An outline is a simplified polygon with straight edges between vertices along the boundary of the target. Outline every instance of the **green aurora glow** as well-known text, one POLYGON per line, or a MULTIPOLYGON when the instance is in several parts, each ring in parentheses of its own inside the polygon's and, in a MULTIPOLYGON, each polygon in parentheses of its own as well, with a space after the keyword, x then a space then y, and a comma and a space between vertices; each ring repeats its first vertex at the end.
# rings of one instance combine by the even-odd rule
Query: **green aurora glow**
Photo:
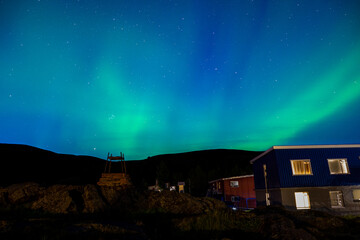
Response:
POLYGON ((265 150, 273 145, 360 143, 360 93, 360 3, 356 1, 162 1, 155 2, 141 1, 18 1, 2 0, 0 4, 0 42, 1 46, 0 65, 0 142, 27 144, 63 153, 84 154, 105 158, 108 152, 124 152, 127 159, 140 159, 157 154, 219 148, 231 148, 249 150, 265 150))

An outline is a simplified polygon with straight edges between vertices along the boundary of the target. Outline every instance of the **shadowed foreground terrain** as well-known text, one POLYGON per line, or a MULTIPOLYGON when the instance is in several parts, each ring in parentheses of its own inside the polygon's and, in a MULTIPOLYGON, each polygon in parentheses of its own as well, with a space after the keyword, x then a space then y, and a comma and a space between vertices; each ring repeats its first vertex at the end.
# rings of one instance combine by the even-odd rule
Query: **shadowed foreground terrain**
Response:
MULTIPOLYGON (((290 212, 278 207, 259 208, 248 212, 234 211, 226 207, 224 203, 214 199, 194 196, 204 196, 208 181, 213 179, 251 173, 249 160, 260 153, 237 150, 213 150, 156 156, 140 161, 127 161, 127 168, 134 186, 129 188, 102 187, 95 185, 104 169, 105 162, 101 159, 85 156, 63 155, 25 145, 0 144, 1 157, 0 165, 0 239, 341 239, 360 239, 360 218, 352 216, 344 218, 310 210, 290 212), (147 186, 155 183, 156 178, 161 185, 167 182, 174 184, 178 181, 186 181, 186 189, 193 195, 167 191, 159 192, 146 192, 147 186)), ((113 167, 115 173, 119 166, 114 162, 113 167)))
POLYGON ((140 192, 133 188, 125 189, 121 188, 101 187, 89 184, 85 185, 55 185, 44 187, 36 183, 27 182, 0 188, 0 239, 336 239, 340 238, 353 239, 360 239, 360 219, 353 217, 344 218, 310 210, 291 212, 279 207, 260 208, 250 212, 234 211, 228 208, 221 202, 214 199, 193 197, 188 194, 182 194, 167 191, 159 192, 140 192))

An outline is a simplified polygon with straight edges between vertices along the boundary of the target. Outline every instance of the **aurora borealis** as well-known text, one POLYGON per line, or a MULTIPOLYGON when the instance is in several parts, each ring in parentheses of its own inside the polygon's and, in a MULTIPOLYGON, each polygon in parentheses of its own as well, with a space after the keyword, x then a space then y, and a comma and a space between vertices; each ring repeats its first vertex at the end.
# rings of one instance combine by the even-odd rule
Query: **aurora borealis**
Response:
POLYGON ((0 142, 26 144, 61 153, 90 155, 105 158, 108 152, 124 152, 127 159, 141 159, 157 154, 219 148, 228 148, 248 150, 265 150, 274 145, 327 144, 360 143, 360 1, 242 1, 238 0, 198 1, 102 1, 30 0, 26 1, 0 0, 0 142))

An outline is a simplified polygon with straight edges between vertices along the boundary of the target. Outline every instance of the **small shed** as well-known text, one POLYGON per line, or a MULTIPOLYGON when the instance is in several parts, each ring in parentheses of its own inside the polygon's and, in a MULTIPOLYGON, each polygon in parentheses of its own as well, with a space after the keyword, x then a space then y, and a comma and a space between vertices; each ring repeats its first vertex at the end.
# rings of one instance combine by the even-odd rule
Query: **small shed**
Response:
POLYGON ((254 182, 254 175, 245 175, 241 176, 237 176, 219 179, 208 182, 210 187, 208 194, 210 196, 226 202, 228 205, 236 208, 251 209, 256 207, 256 198, 254 182))
POLYGON ((179 193, 184 193, 185 191, 185 182, 178 182, 178 185, 179 193))

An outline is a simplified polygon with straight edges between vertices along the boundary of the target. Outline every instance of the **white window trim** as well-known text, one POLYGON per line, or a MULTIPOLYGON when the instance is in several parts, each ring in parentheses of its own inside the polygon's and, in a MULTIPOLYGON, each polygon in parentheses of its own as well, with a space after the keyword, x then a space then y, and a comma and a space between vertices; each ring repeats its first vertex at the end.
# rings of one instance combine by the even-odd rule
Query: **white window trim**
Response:
POLYGON ((354 197, 354 193, 353 192, 356 190, 360 191, 360 189, 352 189, 352 195, 353 202, 360 202, 360 199, 355 199, 354 197))
POLYGON ((329 171, 331 175, 345 175, 350 174, 350 170, 348 164, 347 158, 330 158, 332 159, 327 159, 328 163, 329 171), (344 160, 346 161, 346 165, 347 167, 348 173, 333 173, 331 172, 329 160, 344 160))
POLYGON ((290 162, 292 174, 294 176, 312 176, 313 174, 311 163, 311 159, 291 159, 290 162), (310 169, 311 173, 309 174, 294 174, 293 164, 291 163, 294 161, 308 161, 310 164, 310 169))
POLYGON ((239 186, 239 181, 233 180, 235 181, 230 181, 229 184, 231 188, 238 188, 239 186), (237 185, 232 185, 232 182, 237 182, 237 185))
POLYGON ((345 208, 344 202, 344 198, 343 193, 344 192, 340 191, 336 190, 338 191, 329 191, 330 202, 331 208, 345 208), (341 193, 343 205, 342 206, 336 205, 335 206, 331 205, 331 196, 330 198, 331 194, 330 193, 332 192, 340 192, 341 193))
POLYGON ((311 205, 309 192, 294 192, 295 202, 295 206, 297 210, 302 210, 311 209, 311 205), (308 201, 309 206, 307 207, 298 207, 297 205, 298 203, 296 199, 296 193, 306 193, 307 197, 308 195, 308 200, 309 202, 308 201))

